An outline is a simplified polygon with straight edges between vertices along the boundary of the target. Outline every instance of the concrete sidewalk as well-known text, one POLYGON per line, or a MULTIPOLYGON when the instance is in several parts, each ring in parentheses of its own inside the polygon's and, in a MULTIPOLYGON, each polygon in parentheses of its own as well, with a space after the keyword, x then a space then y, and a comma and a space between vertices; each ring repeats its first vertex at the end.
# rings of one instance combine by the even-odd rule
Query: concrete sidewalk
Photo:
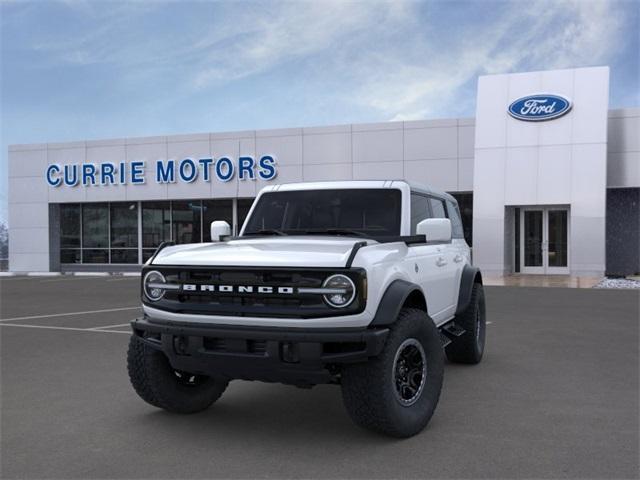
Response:
POLYGON ((592 288, 602 280, 602 277, 581 277, 566 275, 534 275, 513 274, 501 276, 483 276, 483 281, 486 286, 506 286, 529 287, 543 287, 566 288, 592 288))

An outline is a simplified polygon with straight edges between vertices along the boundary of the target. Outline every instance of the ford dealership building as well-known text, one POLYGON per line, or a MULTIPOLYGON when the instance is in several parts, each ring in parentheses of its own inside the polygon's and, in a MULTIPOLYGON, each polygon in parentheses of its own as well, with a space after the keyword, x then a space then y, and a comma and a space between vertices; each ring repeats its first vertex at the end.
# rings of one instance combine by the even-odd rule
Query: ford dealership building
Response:
POLYGON ((478 79, 476 117, 468 118, 181 135, 9 146, 9 181, 10 271, 136 270, 163 240, 179 243, 209 241, 209 222, 220 219, 228 221, 237 233, 257 192, 266 185, 289 182, 364 179, 404 179, 448 191, 458 199, 465 224, 465 235, 473 250, 473 262, 489 273, 600 275, 627 275, 640 272, 640 108, 609 110, 609 68, 598 67, 485 76, 478 79))

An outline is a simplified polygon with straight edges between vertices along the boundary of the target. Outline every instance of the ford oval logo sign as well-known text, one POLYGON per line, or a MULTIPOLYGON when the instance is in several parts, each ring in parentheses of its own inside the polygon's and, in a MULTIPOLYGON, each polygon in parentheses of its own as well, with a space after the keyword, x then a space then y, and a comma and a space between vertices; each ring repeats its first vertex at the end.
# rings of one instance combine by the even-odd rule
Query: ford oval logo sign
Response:
POLYGON ((570 111, 572 104, 570 100, 562 96, 549 94, 537 94, 520 98, 510 104, 508 111, 511 116, 517 119, 527 121, 542 121, 554 119, 562 116, 570 111))

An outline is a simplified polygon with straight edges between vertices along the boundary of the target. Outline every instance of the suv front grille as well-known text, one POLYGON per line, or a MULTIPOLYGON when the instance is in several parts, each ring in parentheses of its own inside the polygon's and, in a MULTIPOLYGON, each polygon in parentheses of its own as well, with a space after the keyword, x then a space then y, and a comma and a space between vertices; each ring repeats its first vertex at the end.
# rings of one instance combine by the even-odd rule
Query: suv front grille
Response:
POLYGON ((143 302, 152 307, 178 313, 236 316, 303 318, 354 314, 363 311, 366 297, 364 269, 286 269, 282 268, 258 269, 254 268, 151 266, 143 269, 142 279, 148 271, 155 270, 161 272, 168 283, 182 286, 174 290, 166 290, 162 300, 151 302, 143 295, 143 302), (313 293, 298 293, 297 288, 320 288, 327 277, 340 272, 350 277, 356 286, 357 292, 355 300, 347 307, 339 309, 333 308, 326 304, 321 294, 313 293), (258 287, 269 287, 273 293, 260 293, 258 287), (240 286, 252 286, 254 291, 239 291, 240 286), (186 284, 195 285, 195 289, 187 291, 182 287, 186 284), (214 291, 202 290, 202 286, 211 287, 214 291), (231 291, 220 291, 221 285, 231 291), (283 287, 285 292, 279 291, 283 287))

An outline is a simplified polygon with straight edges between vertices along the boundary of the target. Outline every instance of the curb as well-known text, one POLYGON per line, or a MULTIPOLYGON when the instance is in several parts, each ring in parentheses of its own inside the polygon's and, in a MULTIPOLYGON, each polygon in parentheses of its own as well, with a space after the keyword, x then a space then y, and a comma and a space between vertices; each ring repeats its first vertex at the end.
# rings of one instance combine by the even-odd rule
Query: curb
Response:
POLYGON ((83 277, 140 277, 141 273, 139 272, 11 272, 4 272, 0 272, 0 278, 5 277, 65 277, 76 276, 83 277))
POLYGON ((105 277, 110 276, 110 272, 73 272, 72 275, 75 276, 98 277, 105 277))

